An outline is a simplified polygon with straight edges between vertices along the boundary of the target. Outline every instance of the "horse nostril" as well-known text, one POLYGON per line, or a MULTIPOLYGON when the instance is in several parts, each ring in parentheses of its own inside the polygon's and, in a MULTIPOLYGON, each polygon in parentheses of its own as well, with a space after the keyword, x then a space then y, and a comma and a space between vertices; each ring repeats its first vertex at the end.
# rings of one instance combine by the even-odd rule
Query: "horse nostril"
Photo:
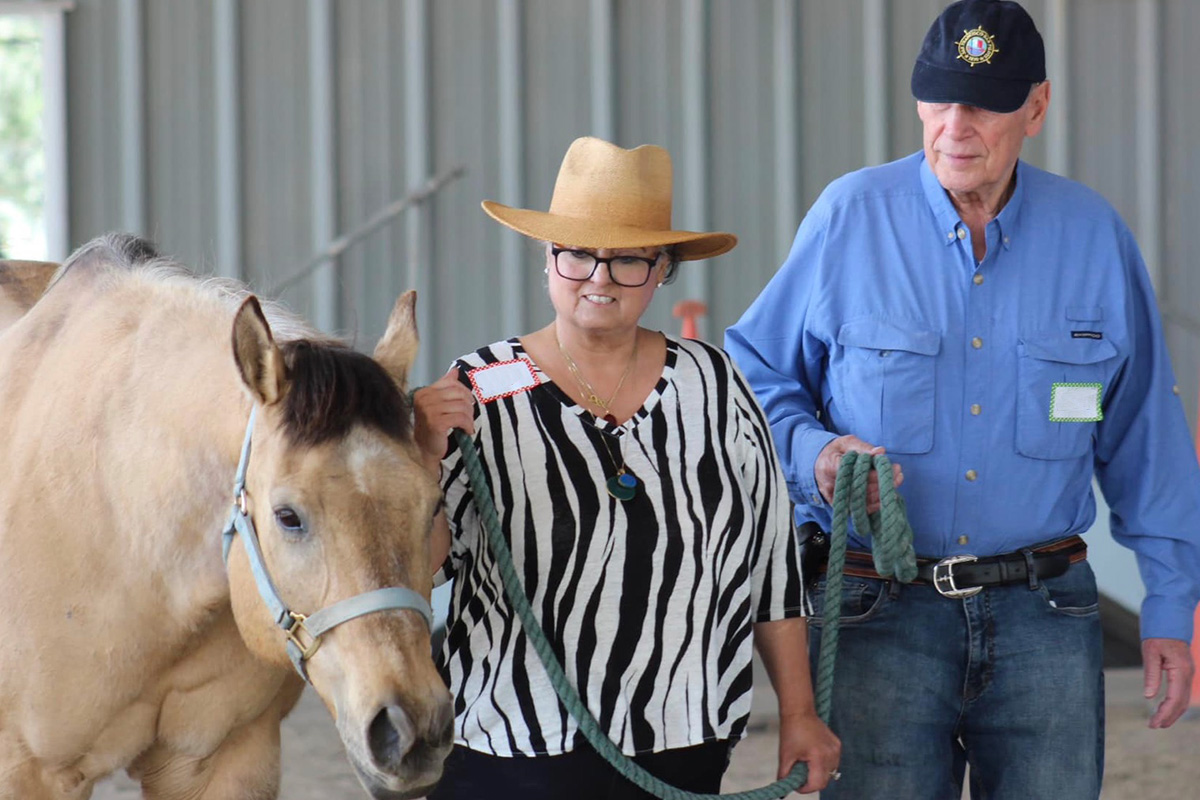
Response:
POLYGON ((413 726, 407 714, 400 706, 391 705, 380 710, 371 723, 368 730, 368 741, 371 754, 377 765, 391 772, 395 772, 399 767, 404 757, 412 747, 415 739, 413 726))

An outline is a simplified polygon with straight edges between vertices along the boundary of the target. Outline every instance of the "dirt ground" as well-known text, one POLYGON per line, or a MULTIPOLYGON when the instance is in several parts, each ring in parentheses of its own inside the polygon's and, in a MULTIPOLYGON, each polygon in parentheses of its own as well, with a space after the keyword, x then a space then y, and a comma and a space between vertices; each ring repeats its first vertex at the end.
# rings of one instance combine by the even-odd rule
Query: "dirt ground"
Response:
MULTIPOLYGON (((1148 706, 1141 696, 1141 671, 1124 669, 1107 671, 1107 749, 1103 800, 1169 800, 1200 797, 1200 709, 1195 710, 1169 730, 1161 731, 1147 730, 1148 706)), ((329 717, 310 689, 294 712, 284 723, 282 800, 363 800, 367 797, 350 770, 329 717)), ((750 735, 737 746, 723 788, 726 793, 761 787, 774 779, 776 732, 773 716, 773 698, 764 681, 758 682, 750 735)), ((136 800, 140 795, 135 784, 121 774, 98 785, 92 800, 136 800)))

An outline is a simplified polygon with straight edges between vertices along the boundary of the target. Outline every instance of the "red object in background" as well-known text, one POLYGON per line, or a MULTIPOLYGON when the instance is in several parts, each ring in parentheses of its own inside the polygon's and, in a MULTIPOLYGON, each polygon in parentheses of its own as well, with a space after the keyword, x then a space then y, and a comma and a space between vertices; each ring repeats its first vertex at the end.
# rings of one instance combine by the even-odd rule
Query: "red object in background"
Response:
POLYGON ((689 339, 698 339, 696 319, 703 316, 707 313, 707 305, 700 300, 680 300, 673 308, 673 317, 682 318, 681 337, 689 339))

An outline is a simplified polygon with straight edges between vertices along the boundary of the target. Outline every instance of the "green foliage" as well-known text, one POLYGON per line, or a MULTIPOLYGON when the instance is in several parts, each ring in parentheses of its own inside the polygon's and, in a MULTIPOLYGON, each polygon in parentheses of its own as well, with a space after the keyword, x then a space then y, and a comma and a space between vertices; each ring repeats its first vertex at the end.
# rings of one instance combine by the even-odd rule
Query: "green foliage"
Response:
POLYGON ((44 200, 44 164, 42 134, 43 93, 42 88, 42 60, 40 30, 37 20, 29 17, 0 16, 0 206, 0 225, 0 246, 7 250, 7 245, 16 230, 9 230, 16 216, 24 217, 21 227, 40 225, 44 200))

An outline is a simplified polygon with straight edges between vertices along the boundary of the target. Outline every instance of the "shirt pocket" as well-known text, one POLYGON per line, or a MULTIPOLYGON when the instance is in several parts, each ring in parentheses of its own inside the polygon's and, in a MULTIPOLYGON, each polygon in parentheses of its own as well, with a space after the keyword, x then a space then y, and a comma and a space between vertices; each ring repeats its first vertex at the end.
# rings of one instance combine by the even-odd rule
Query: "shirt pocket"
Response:
POLYGON ((850 432, 872 444, 881 446, 894 453, 924 453, 932 450, 935 418, 936 356, 940 350, 941 338, 937 332, 868 319, 845 323, 838 332, 837 342, 844 350, 835 386, 840 387, 839 404, 846 409, 854 427, 850 432))
POLYGON ((1109 372, 1106 363, 1117 355, 1116 347, 1107 340, 1078 338, 1064 339, 1069 333, 1057 332, 1052 334, 1034 335, 1020 340, 1018 346, 1018 391, 1015 440, 1018 453, 1032 458, 1051 460, 1078 458, 1090 454, 1096 421, 1052 421, 1050 411, 1054 384, 1100 384, 1099 396, 1103 397, 1109 372))

